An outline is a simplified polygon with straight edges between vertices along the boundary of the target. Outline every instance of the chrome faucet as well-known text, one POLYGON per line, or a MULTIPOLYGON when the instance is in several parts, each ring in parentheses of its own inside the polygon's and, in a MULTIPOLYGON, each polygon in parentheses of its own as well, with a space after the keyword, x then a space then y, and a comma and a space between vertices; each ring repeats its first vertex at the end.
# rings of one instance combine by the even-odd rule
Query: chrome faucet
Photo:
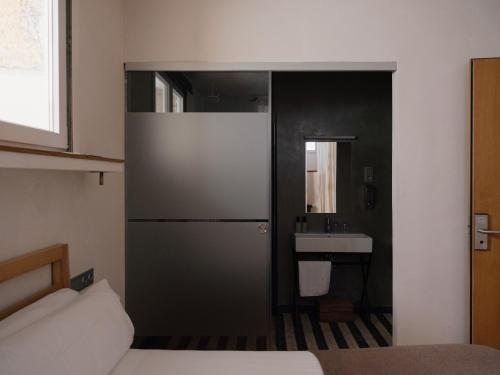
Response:
POLYGON ((326 233, 332 233, 332 229, 331 220, 329 216, 327 216, 325 220, 325 229, 326 233))

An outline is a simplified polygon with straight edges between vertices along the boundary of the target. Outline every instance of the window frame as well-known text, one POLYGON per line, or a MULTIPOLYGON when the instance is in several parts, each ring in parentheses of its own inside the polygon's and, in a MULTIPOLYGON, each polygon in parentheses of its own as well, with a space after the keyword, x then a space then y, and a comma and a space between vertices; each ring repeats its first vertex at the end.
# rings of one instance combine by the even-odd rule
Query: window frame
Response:
POLYGON ((58 132, 34 128, 11 123, 0 120, 0 142, 4 144, 21 144, 33 146, 67 150, 70 145, 68 123, 68 100, 67 95, 68 91, 67 87, 68 77, 67 55, 68 51, 67 46, 67 7, 66 0, 50 0, 52 9, 49 15, 49 19, 51 23, 49 51, 49 59, 51 68, 49 73, 50 79, 50 85, 49 94, 52 98, 49 104, 49 111, 51 118, 51 126, 58 128, 58 132))
POLYGON ((185 98, 182 92, 181 92, 175 88, 172 88, 171 112, 176 113, 183 113, 185 112, 184 107, 185 98), (180 112, 175 110, 174 102, 174 98, 176 97, 180 98, 181 104, 180 112))
POLYGON ((155 73, 155 112, 157 113, 161 113, 170 112, 171 106, 171 85, 161 74, 157 73, 155 73), (163 111, 158 111, 157 105, 158 105, 156 93, 156 84, 158 80, 163 86, 164 97, 163 100, 163 107, 164 105, 163 111))
POLYGON ((186 91, 177 84, 172 78, 167 75, 163 74, 159 71, 154 72, 154 77, 153 81, 155 93, 154 98, 154 113, 163 113, 161 112, 157 112, 156 109, 157 102, 156 101, 156 79, 158 78, 165 83, 168 90, 168 107, 165 113, 184 113, 186 108, 186 91), (181 97, 182 103, 182 112, 174 112, 174 91, 176 95, 181 97))

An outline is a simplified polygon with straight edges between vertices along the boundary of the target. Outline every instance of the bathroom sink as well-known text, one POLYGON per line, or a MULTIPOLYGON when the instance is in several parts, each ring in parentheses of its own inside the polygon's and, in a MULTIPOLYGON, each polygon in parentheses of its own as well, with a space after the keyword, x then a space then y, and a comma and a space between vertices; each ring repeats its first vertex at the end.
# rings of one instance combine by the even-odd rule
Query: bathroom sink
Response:
POLYGON ((366 234, 360 233, 295 233, 295 248, 296 252, 302 252, 349 253, 372 253, 372 238, 366 234))

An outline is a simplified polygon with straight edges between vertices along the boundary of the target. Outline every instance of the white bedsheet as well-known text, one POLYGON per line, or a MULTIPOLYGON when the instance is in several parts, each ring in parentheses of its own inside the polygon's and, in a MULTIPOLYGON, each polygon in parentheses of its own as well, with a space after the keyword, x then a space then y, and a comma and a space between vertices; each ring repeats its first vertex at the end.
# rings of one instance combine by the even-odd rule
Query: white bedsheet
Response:
POLYGON ((275 352, 215 351, 181 351, 159 350, 133 350, 128 351, 112 372, 111 375, 232 375, 323 375, 320 364, 314 355, 308 352, 275 352))

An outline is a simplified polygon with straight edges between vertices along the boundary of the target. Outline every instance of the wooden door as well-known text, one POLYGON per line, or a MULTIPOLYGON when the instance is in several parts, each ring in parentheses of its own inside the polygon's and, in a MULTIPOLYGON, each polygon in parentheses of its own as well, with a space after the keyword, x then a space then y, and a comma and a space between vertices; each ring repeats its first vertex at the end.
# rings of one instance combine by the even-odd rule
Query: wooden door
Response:
POLYGON ((496 233, 484 234, 477 232, 480 226, 477 222, 477 214, 484 214, 488 221, 487 230, 500 231, 500 57, 489 59, 473 59, 472 64, 472 215, 472 307, 472 343, 486 345, 500 349, 500 234, 496 233), (484 238, 483 244, 487 249, 475 250, 482 245, 478 239, 484 238))

